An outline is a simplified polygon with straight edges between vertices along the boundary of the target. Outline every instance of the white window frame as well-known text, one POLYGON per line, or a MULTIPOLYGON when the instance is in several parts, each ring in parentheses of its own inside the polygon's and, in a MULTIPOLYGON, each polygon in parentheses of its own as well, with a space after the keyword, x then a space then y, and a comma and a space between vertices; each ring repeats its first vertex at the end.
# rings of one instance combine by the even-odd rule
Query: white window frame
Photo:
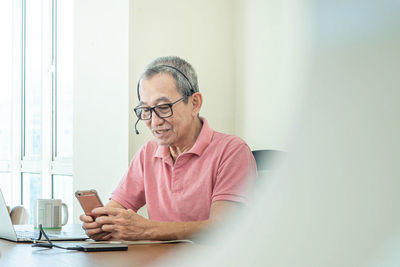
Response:
POLYGON ((13 68, 12 109, 12 134, 11 161, 0 161, 0 172, 4 172, 11 173, 11 206, 23 204, 23 192, 22 173, 35 173, 41 175, 41 198, 51 198, 54 196, 53 179, 53 175, 59 175, 72 176, 72 158, 57 158, 55 153, 56 143, 56 125, 57 121, 56 106, 57 102, 56 95, 55 65, 56 61, 56 16, 57 0, 43 0, 43 35, 42 60, 43 64, 42 71, 42 154, 41 158, 27 157, 24 156, 24 96, 25 91, 24 84, 24 51, 25 41, 24 36, 25 26, 25 0, 13 1, 13 68))

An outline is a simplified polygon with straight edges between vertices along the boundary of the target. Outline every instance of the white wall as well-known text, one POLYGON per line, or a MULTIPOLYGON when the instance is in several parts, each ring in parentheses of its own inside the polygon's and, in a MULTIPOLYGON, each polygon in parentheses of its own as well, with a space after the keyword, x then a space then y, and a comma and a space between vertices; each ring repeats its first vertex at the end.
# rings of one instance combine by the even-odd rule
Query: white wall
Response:
POLYGON ((138 123, 139 137, 134 133, 133 126, 136 119, 133 113, 133 108, 137 103, 136 84, 139 76, 149 62, 158 56, 175 55, 182 57, 194 66, 198 75, 200 92, 204 95, 204 103, 201 114, 206 117, 213 128, 219 131, 230 133, 235 133, 234 123, 235 97, 233 23, 235 18, 233 13, 234 2, 230 0, 212 1, 214 0, 196 1, 173 0, 169 1, 141 1, 133 0, 131 5, 130 26, 131 45, 130 50, 130 128, 130 158, 141 145, 152 136, 142 123, 138 123))
POLYGON ((276 149, 285 150, 288 144, 288 134, 293 124, 293 117, 298 107, 299 96, 303 93, 299 89, 302 82, 307 54, 305 43, 309 35, 304 26, 305 22, 305 1, 257 0, 248 1, 242 0, 237 0, 235 33, 236 53, 235 75, 236 95, 235 132, 245 140, 252 149, 276 149))
POLYGON ((303 29, 303 12, 299 5, 289 4, 285 1, 269 1, 268 5, 263 1, 224 0, 218 1, 191 1, 175 0, 167 2, 133 0, 128 3, 124 1, 109 2, 105 1, 76 1, 75 5, 74 138, 74 189, 97 188, 104 201, 120 179, 134 153, 151 135, 141 122, 138 126, 141 135, 134 134, 134 125, 136 118, 133 113, 133 107, 137 104, 136 87, 137 79, 147 63, 158 56, 177 55, 189 61, 197 69, 200 89, 204 96, 204 104, 201 114, 207 118, 215 130, 239 135, 254 149, 272 148, 285 149, 292 115, 296 107, 297 83, 301 83, 301 61, 305 56, 302 39, 308 34, 303 29))
MULTIPOLYGON (((305 32, 303 2, 281 1, 244 0, 226 1, 187 1, 177 0, 165 2, 154 1, 132 1, 130 20, 130 36, 131 40, 130 53, 130 106, 137 104, 136 87, 138 77, 148 63, 156 57, 166 55, 178 55, 188 60, 198 71, 200 90, 204 95, 204 106, 201 113, 208 118, 213 128, 219 131, 239 135, 254 149, 285 149, 292 123, 292 118, 296 111, 298 104, 299 89, 307 52, 304 43, 309 33, 305 32)), ((145 126, 139 123, 140 136, 136 136, 133 129, 136 118, 130 108, 130 158, 139 147, 151 137, 145 126)))
MULTIPOLYGON (((74 83, 73 168, 74 190, 97 189, 105 203, 120 179, 128 166, 128 113, 129 75, 128 71, 129 49, 129 2, 122 0, 117 1, 96 0, 74 1, 74 83)), ((77 217, 82 211, 75 200, 74 211, 74 221, 77 222, 77 217)))

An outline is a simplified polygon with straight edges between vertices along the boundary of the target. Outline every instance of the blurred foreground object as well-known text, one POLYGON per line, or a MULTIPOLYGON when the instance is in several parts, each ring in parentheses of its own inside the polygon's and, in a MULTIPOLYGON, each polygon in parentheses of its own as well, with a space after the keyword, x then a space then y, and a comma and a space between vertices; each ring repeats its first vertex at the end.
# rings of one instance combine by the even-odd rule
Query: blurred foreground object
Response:
MULTIPOLYGON (((304 18, 306 25, 302 46, 308 55, 304 64, 304 83, 297 85, 305 92, 299 118, 292 132, 292 143, 287 152, 287 158, 284 170, 270 179, 259 190, 263 193, 244 221, 235 223, 221 233, 209 237, 210 250, 208 254, 203 252, 171 257, 171 267, 178 263, 182 266, 319 266, 346 267, 363 266, 400 267, 400 74, 400 1, 301 1, 305 6, 304 18)), ((268 9, 269 4, 274 2, 251 1, 250 8, 258 7, 268 9)), ((260 87, 264 80, 260 74, 260 87)), ((267 30, 269 25, 262 25, 267 30)))

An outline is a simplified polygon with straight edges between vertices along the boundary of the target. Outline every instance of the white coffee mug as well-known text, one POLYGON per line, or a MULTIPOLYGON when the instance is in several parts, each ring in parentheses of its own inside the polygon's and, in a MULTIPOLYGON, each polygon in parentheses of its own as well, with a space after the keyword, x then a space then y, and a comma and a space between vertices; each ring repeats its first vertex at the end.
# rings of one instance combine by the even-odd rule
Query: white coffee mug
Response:
POLYGON ((40 223, 44 229, 59 229, 67 223, 68 219, 68 208, 66 204, 62 203, 61 199, 37 199, 36 202, 34 217, 34 227, 39 228, 40 223))

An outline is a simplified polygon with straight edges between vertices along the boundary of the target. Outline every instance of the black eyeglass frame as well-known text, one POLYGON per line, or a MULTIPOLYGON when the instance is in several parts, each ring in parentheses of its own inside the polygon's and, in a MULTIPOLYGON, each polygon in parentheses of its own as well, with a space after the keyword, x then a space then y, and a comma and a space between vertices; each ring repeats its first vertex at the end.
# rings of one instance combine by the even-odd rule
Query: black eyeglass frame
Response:
POLYGON ((172 106, 177 103, 185 99, 187 97, 185 96, 181 98, 172 103, 160 104, 153 107, 135 107, 134 109, 135 113, 139 120, 150 120, 152 117, 152 113, 154 112, 160 118, 167 118, 172 116, 173 115, 173 111, 172 106), (164 116, 160 115, 156 110, 156 109, 161 106, 168 106, 171 114, 164 116), (137 110, 139 110, 140 109, 146 109, 150 111, 150 117, 147 119, 143 119, 141 115, 143 113, 138 114, 137 110))

